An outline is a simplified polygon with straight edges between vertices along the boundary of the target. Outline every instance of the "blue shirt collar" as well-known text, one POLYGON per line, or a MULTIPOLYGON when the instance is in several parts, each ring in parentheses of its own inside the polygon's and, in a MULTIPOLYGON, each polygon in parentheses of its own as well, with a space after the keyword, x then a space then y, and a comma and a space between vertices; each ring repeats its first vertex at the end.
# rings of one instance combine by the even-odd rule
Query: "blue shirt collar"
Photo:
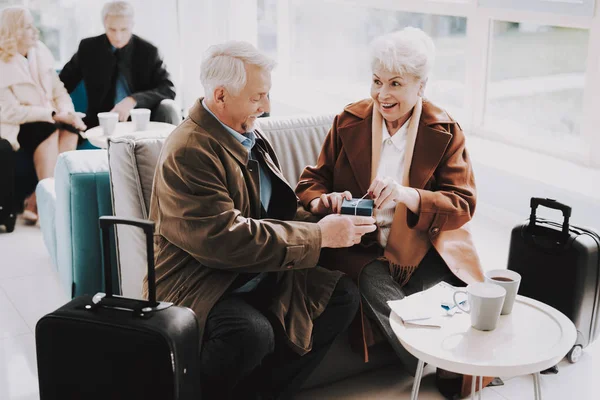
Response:
POLYGON ((215 114, 209 109, 205 103, 204 98, 201 103, 205 110, 209 112, 225 129, 245 147, 250 150, 254 147, 256 140, 256 136, 254 131, 247 132, 245 136, 236 131, 219 120, 215 114))

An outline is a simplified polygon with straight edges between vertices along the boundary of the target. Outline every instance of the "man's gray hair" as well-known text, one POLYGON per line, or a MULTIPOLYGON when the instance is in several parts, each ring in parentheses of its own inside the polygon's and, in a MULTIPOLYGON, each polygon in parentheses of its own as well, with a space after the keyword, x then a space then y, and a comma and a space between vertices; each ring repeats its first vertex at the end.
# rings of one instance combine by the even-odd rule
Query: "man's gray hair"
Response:
POLYGON ((134 15, 134 10, 131 4, 125 1, 112 1, 105 4, 102 10, 102 18, 103 24, 108 16, 128 17, 133 19, 134 15))
POLYGON ((402 30, 383 35, 375 39, 371 44, 371 66, 373 70, 380 68, 402 75, 408 74, 422 81, 427 78, 433 66, 435 58, 435 46, 430 36, 420 29, 412 27, 407 27, 402 30))
POLYGON ((205 53, 201 66, 201 70, 200 79, 205 91, 205 96, 212 96, 216 88, 222 86, 230 93, 235 96, 239 94, 246 84, 246 75, 245 64, 254 65, 267 72, 271 72, 276 65, 275 61, 270 58, 261 52, 249 43, 241 41, 229 41, 221 44, 210 46, 205 53))

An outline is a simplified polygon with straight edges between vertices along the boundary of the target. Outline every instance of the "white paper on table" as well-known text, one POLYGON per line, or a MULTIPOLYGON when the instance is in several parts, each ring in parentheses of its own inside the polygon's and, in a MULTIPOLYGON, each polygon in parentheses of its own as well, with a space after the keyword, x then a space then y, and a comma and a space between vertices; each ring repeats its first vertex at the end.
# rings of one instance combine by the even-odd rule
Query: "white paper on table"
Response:
POLYGON ((441 327, 445 319, 450 317, 446 311, 442 308, 442 304, 454 305, 453 296, 456 289, 452 286, 445 282, 440 283, 424 291, 415 293, 400 300, 391 300, 387 302, 390 307, 400 318, 404 324, 415 325, 427 327, 441 327))

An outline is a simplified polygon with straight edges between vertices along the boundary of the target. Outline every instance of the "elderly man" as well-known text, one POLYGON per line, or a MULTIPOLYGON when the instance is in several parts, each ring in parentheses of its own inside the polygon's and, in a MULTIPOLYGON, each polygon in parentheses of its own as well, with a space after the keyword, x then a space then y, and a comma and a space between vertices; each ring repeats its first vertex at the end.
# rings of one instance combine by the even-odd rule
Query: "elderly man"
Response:
POLYGON ((261 398, 289 398, 301 385, 320 361, 338 334, 346 329, 355 315, 359 303, 357 289, 351 280, 337 271, 329 271, 316 266, 322 247, 348 247, 359 242, 364 234, 376 230, 372 217, 327 216, 317 223, 300 221, 312 217, 300 207, 293 191, 281 174, 277 158, 270 144, 254 126, 257 117, 269 110, 270 76, 274 63, 246 42, 229 42, 209 48, 201 67, 201 80, 207 96, 191 107, 189 117, 166 139, 156 170, 149 217, 158 223, 155 239, 157 292, 160 299, 189 307, 196 312, 201 332, 201 383, 204 399, 251 398, 260 394, 261 398))
POLYGON ((99 36, 83 39, 77 51, 60 73, 60 77, 70 94, 83 79, 87 93, 88 107, 84 121, 88 127, 98 126, 97 112, 113 111, 119 113, 119 121, 127 121, 133 108, 148 108, 152 110, 151 120, 179 123, 179 121, 170 121, 167 107, 159 105, 163 99, 175 99, 174 86, 155 46, 132 33, 134 15, 132 6, 123 0, 106 3, 101 14, 106 33, 99 36))

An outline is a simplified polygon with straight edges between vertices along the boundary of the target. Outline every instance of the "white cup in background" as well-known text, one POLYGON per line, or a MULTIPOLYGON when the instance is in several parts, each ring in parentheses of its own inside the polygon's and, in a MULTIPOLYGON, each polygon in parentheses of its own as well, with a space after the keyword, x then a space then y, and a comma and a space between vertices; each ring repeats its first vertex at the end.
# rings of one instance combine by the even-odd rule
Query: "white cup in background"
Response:
POLYGON ((490 331, 496 328, 506 293, 506 291, 503 287, 493 284, 481 282, 477 282, 467 286, 466 290, 457 290, 454 294, 454 301, 457 307, 465 312, 469 313, 471 318, 471 324, 473 328, 484 331, 490 331), (456 296, 461 293, 467 294, 469 308, 464 308, 457 299, 456 296))
POLYGON ((151 110, 146 108, 138 108, 136 109, 132 109, 130 113, 132 121, 134 122, 136 131, 143 131, 147 129, 150 119, 151 110))
POLYGON ((514 271, 505 269, 488 270, 485 274, 485 282, 495 284, 503 287, 506 291, 506 296, 501 313, 503 315, 511 314, 521 280, 521 275, 514 271))
POLYGON ((97 114, 99 122, 99 124, 102 128, 105 136, 109 136, 113 134, 116 128, 118 122, 119 114, 115 112, 102 112, 97 114))

